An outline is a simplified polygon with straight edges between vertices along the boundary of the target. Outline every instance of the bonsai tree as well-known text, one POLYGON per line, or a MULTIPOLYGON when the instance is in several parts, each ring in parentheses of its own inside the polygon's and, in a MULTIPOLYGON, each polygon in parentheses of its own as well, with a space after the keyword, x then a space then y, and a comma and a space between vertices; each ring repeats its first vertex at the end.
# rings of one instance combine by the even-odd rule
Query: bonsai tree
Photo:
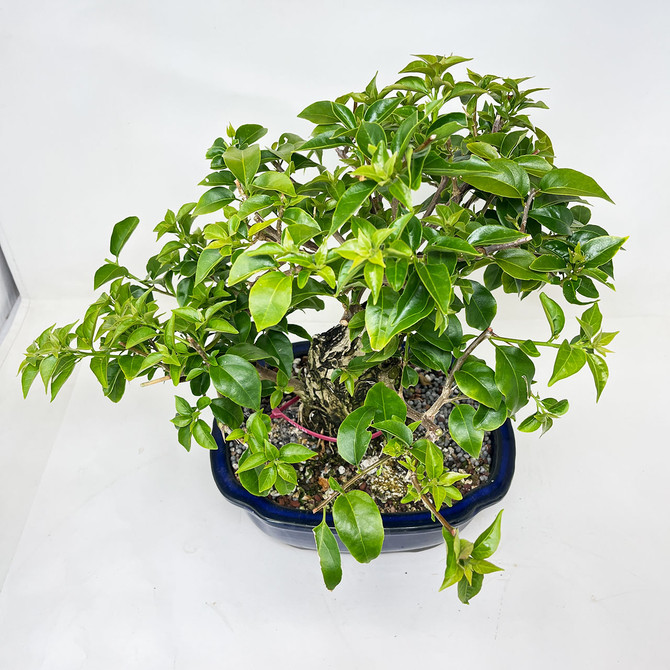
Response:
MULTIPOLYGON (((500 517, 473 542, 464 541, 439 511, 462 496, 454 484, 466 475, 445 468, 442 451, 434 444, 445 429, 463 450, 476 457, 485 434, 532 406, 517 428, 522 431, 548 430, 568 409, 568 401, 536 394, 534 358, 545 353, 555 358, 549 386, 588 366, 599 398, 609 376, 604 357, 616 333, 603 331, 598 291, 613 288, 613 257, 625 241, 591 222, 587 198, 611 199, 592 178, 573 169, 556 166, 552 140, 527 117, 527 109, 547 107, 530 96, 541 89, 522 89, 525 80, 468 73, 457 81, 451 71, 466 58, 422 55, 404 68, 398 81, 380 89, 374 77, 362 91, 308 105, 298 116, 316 125, 308 140, 290 132, 261 147, 267 129, 253 123, 231 128, 206 151, 212 171, 200 184, 207 188, 198 200, 169 211, 154 230, 163 245, 135 275, 118 258, 139 220, 127 217, 112 228, 109 259, 95 272, 94 288, 107 287, 78 323, 48 328, 29 346, 20 370, 24 395, 38 375, 53 399, 79 362, 86 361, 110 400, 118 403, 129 380, 138 379, 187 384, 197 401, 176 397, 177 440, 188 450, 193 440, 207 449, 217 448, 209 428, 210 412, 228 438, 245 444, 237 472, 242 484, 255 495, 292 492, 297 480, 295 466, 316 453, 302 444, 273 445, 269 412, 295 393, 300 399, 300 423, 319 433, 336 437, 339 457, 367 474, 393 460, 408 471, 405 501, 422 503, 442 525, 447 551, 443 588, 456 584, 463 603, 480 591, 484 574, 501 569, 488 561, 500 540, 500 517), (511 337, 492 328, 500 290, 527 300, 530 313, 543 311, 549 321, 546 340, 511 337), (403 393, 418 383, 417 369, 444 374, 444 388, 424 413, 409 408, 403 393), (300 323, 325 306, 324 298, 339 300, 343 314, 330 330, 311 339, 300 323), (296 374, 290 334, 313 341, 305 364, 296 374), (562 336, 566 322, 561 302, 587 307, 568 336, 562 336), (371 431, 382 432, 382 446, 371 466, 359 466, 370 449, 371 431), (440 426, 436 418, 444 406, 453 406, 446 425, 440 426), (479 356, 488 347, 491 365, 479 356)), ((331 478, 315 538, 325 583, 330 590, 341 580, 340 553, 324 512, 332 508, 337 534, 357 561, 368 562, 380 553, 384 533, 379 509, 369 493, 351 488, 355 477, 346 482, 331 478)))

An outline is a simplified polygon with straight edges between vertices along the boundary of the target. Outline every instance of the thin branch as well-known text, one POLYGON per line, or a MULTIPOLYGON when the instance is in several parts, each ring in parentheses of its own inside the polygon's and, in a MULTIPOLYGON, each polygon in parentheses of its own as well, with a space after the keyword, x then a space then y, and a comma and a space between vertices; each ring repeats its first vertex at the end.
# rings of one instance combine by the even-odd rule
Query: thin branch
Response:
POLYGON ((205 363, 208 368, 210 365, 209 358, 206 353, 203 349, 193 337, 189 335, 186 339, 193 349, 198 353, 205 363))
POLYGON ((530 192, 526 201, 520 226, 520 230, 523 234, 526 232, 526 226, 529 213, 532 203, 537 191, 533 189, 530 192))
MULTIPOLYGON (((345 490, 349 488, 368 473, 376 469, 389 460, 393 458, 391 455, 385 455, 374 463, 362 470, 356 475, 342 485, 342 489, 345 490)), ((335 490, 331 495, 311 511, 315 513, 320 511, 341 494, 335 490)))
POLYGON ((433 196, 428 206, 425 211, 423 218, 424 219, 431 216, 437 205, 443 192, 449 184, 449 179, 447 176, 443 176, 441 179, 436 191, 433 196))
POLYGON ((480 250, 486 255, 505 249, 517 247, 527 243, 531 241, 532 237, 529 235, 525 237, 511 242, 491 245, 483 247, 475 247, 480 250))
POLYGON ((467 359, 477 346, 494 334, 492 328, 488 328, 483 331, 473 340, 460 357, 456 360, 449 373, 441 394, 429 409, 423 415, 422 422, 426 428, 426 435, 428 439, 434 439, 436 432, 436 426, 434 422, 435 417, 443 405, 449 401, 456 372, 461 368, 467 359))
POLYGON ((392 217, 394 220, 397 216, 397 213, 399 205, 399 203, 398 199, 394 197, 392 200, 391 207, 392 213, 392 217))
POLYGON ((419 495, 421 500, 424 505, 436 518, 447 531, 453 536, 456 531, 454 527, 449 524, 435 507, 428 497, 422 493, 421 488, 416 473, 412 472, 410 478, 413 486, 419 495))
POLYGON ((414 150, 414 153, 418 153, 427 147, 433 142, 437 139, 437 135, 433 134, 428 137, 425 141, 414 150))
POLYGON ((496 115, 496 117, 493 124, 491 132, 496 133, 500 131, 502 127, 503 122, 501 117, 499 116, 501 115, 496 115))

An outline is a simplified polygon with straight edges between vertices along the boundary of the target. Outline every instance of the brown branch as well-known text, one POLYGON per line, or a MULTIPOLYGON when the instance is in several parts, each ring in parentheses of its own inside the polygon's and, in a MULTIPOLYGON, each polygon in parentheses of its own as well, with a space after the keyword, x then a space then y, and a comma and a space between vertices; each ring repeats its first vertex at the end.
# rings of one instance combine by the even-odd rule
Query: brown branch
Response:
MULTIPOLYGON (((265 379, 276 383, 277 373, 273 370, 265 366, 255 365, 256 369, 261 379, 265 379)), ((291 377, 286 385, 293 387, 294 391, 298 396, 302 396, 305 392, 305 388, 303 383, 295 377, 291 377)))
MULTIPOLYGON (((385 455, 374 463, 362 470, 356 475, 342 485, 342 489, 345 490, 350 487, 368 473, 376 469, 393 457, 389 455, 385 455)), ((336 491, 312 510, 313 513, 317 513, 325 507, 332 501, 340 495, 340 491, 336 491)))
POLYGON ((423 220, 431 216, 437 205, 443 192, 449 184, 449 179, 447 176, 443 176, 441 179, 436 191, 433 196, 429 204, 424 213, 423 220))
POLYGON ((399 202, 397 198, 393 198, 391 203, 392 217, 394 220, 397 216, 397 213, 399 205, 399 202))
POLYGON ((208 368, 210 365, 209 359, 206 352, 204 350, 199 344, 193 337, 189 335, 186 338, 188 342, 194 350, 198 353, 205 363, 208 368))
POLYGON ((525 237, 511 242, 510 242, 486 246, 487 247, 475 247, 480 250, 486 255, 505 249, 517 247, 527 243, 531 241, 532 237, 529 235, 525 237))
POLYGON ((437 135, 433 134, 428 137, 425 141, 414 150, 414 153, 417 153, 421 151, 427 147, 433 142, 437 139, 437 135))
POLYGON ((424 505, 436 518, 441 524, 452 536, 455 535, 456 529, 448 523, 425 494, 423 494, 416 473, 412 472, 409 476, 413 486, 419 495, 421 500, 424 505))
POLYGON ((493 331, 490 327, 483 331, 473 340, 460 357, 456 360, 449 373, 441 394, 429 409, 423 415, 422 422, 426 429, 426 437, 432 440, 436 435, 436 426, 434 422, 435 417, 443 405, 449 401, 456 372, 461 368, 467 359, 477 346, 493 335, 493 331))
POLYGON ((533 200, 537 192, 536 190, 531 190, 526 201, 524 209, 520 226, 520 232, 525 233, 526 231, 526 226, 529 213, 533 200))
POLYGON ((503 122, 500 116, 501 115, 496 115, 492 128, 491 132, 496 133, 500 131, 502 127, 503 122))

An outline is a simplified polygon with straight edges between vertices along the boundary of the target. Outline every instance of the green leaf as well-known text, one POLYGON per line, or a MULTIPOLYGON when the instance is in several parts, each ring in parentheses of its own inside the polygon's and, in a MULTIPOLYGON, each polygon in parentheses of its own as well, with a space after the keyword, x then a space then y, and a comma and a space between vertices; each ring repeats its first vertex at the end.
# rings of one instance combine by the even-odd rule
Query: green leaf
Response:
POLYGON ((584 350, 571 345, 566 339, 559 347, 555 361, 554 368, 547 386, 552 386, 555 382, 568 377, 576 373, 585 365, 587 358, 586 352, 584 350))
POLYGON ((132 380, 138 375, 144 359, 143 357, 131 354, 119 356, 118 361, 121 368, 127 380, 132 380))
POLYGON ((202 419, 198 419, 193 426, 193 435, 197 443, 204 448, 211 450, 216 450, 218 447, 211 433, 207 424, 202 419))
POLYGON ((50 387, 51 395, 50 400, 53 401, 65 382, 71 375, 74 369, 76 361, 75 357, 70 354, 65 354, 58 359, 58 364, 52 374, 50 387))
POLYGON ((242 408, 237 404, 225 397, 221 397, 211 400, 210 408, 216 420, 232 429, 238 428, 241 424, 244 418, 242 408))
POLYGON ((497 158, 486 163, 488 171, 465 172, 460 175, 460 179, 480 190, 498 196, 510 198, 522 198, 526 196, 530 188, 530 183, 528 175, 522 167, 510 160, 503 158, 497 158))
POLYGON ((477 458, 481 450, 484 435, 484 431, 474 427, 475 408, 467 404, 459 404, 454 406, 449 416, 448 425, 449 432, 452 438, 462 449, 475 458, 477 458))
POLYGON ((375 422, 373 426, 375 428, 391 435, 403 441, 406 445, 410 445, 413 440, 412 430, 402 422, 390 419, 391 420, 384 420, 375 422))
POLYGON ((139 223, 139 217, 129 217, 119 222, 114 226, 110 242, 110 251, 113 255, 118 257, 122 249, 139 223))
POLYGON ((257 371, 247 360, 235 355, 227 354, 218 358, 218 365, 212 365, 209 369, 213 385, 218 392, 243 407, 260 410, 261 382, 257 371))
POLYGON ((318 101, 311 104, 298 114, 298 118, 305 119, 319 125, 325 125, 341 123, 343 117, 353 121, 353 115, 351 115, 351 111, 342 105, 329 101, 318 101), (346 112, 341 109, 343 106, 346 112))
POLYGON ((261 189, 274 191, 291 196, 296 195, 294 186, 289 176, 285 173, 269 171, 260 173, 253 182, 253 186, 261 189))
POLYGON ((495 430, 505 423, 507 416, 507 408, 503 402, 496 411, 483 405, 478 408, 473 419, 473 424, 475 428, 487 431, 495 430))
POLYGON ((370 425, 374 417, 376 412, 375 408, 363 406, 358 408, 349 414, 339 426, 337 437, 337 448, 340 455, 343 459, 352 464, 357 465, 362 459, 367 449, 371 439, 371 434, 367 429, 370 425))
POLYGON ((282 219, 287 226, 295 245, 299 246, 308 239, 312 239, 316 235, 318 235, 321 231, 320 227, 316 220, 308 213, 297 207, 293 207, 285 209, 282 219))
POLYGON ((94 279, 94 291, 104 284, 116 278, 126 276, 128 272, 128 269, 115 263, 106 263, 95 272, 94 279))
POLYGON ((477 560, 488 559, 497 549, 500 541, 501 533, 501 517, 504 510, 500 510, 496 517, 490 526, 481 533, 475 541, 471 556, 477 560))
POLYGON ((495 316, 497 311, 497 304, 495 299, 490 291, 478 282, 471 280, 472 292, 470 300, 466 305, 465 310, 466 321, 470 326, 479 330, 484 330, 489 327, 495 316))
POLYGON ((333 215, 330 231, 331 235, 339 229, 358 209, 367 199, 375 189, 377 185, 374 181, 358 181, 347 189, 338 202, 333 215))
POLYGON ((23 397, 26 398, 30 388, 36 377, 39 371, 39 368, 33 365, 28 365, 22 369, 21 382, 22 387, 23 397))
POLYGON ((382 121, 391 114, 400 103, 400 98, 386 98, 374 102, 365 110, 364 117, 365 121, 378 123, 382 121))
POLYGON ((340 582, 342 577, 341 560, 340 551, 334 535, 323 518, 321 523, 313 529, 316 545, 317 552, 319 556, 321 569, 325 585, 329 590, 333 590, 340 582))
POLYGON ((362 491, 356 490, 339 496, 335 501, 333 508, 333 518, 338 535, 356 561, 363 563, 368 563, 379 555, 383 546, 384 532, 380 511, 377 506, 369 495, 362 491))
POLYGON ((483 575, 479 573, 473 573, 470 585, 463 577, 458 584, 458 594, 459 600, 465 604, 469 604, 469 601, 479 593, 481 589, 483 581, 483 575))
POLYGON ((175 407, 178 414, 188 416, 192 416, 193 410, 189 403, 183 398, 175 395, 175 407))
POLYGON ((317 455, 317 453, 303 445, 292 443, 284 445, 280 450, 279 457, 284 463, 298 463, 303 462, 317 455))
POLYGON ((41 360, 39 370, 40 376, 43 382, 46 391, 52 375, 58 364, 58 358, 52 354, 50 354, 41 360))
POLYGON ((401 399, 397 393, 388 387, 382 382, 378 382, 368 391, 364 402, 364 406, 373 408, 375 411, 373 419, 376 422, 397 417, 404 422, 407 414, 407 408, 405 402, 401 399))
POLYGON ((248 278, 258 272, 265 269, 276 267, 276 263, 270 256, 262 255, 257 255, 251 256, 245 253, 241 253, 235 260, 230 270, 227 285, 232 286, 248 278))
POLYGON ((566 261, 552 254, 543 254, 538 257, 529 265, 529 269, 540 272, 548 272, 567 271, 567 265, 566 261))
POLYGON ((596 401, 597 403, 604 389, 609 376, 608 367, 604 359, 602 357, 589 353, 587 355, 587 362, 592 374, 596 388, 596 401))
POLYGON ((510 413, 513 414, 527 403, 530 392, 530 388, 535 372, 535 366, 528 356, 519 349, 512 346, 497 346, 496 351, 496 359, 495 378, 496 384, 505 397, 505 403, 510 413))
MULTIPOLYGON (((425 445, 426 449, 425 454, 426 475, 431 479, 436 479, 440 477, 444 470, 444 455, 439 447, 429 440, 425 440, 425 445)), ((436 508, 439 510, 441 506, 436 504, 436 508)))
POLYGON ((570 196, 585 197, 591 196, 605 199, 610 202, 613 202, 600 186, 590 177, 573 169, 563 168, 558 168, 547 172, 541 180, 539 186, 540 190, 545 193, 570 196))
POLYGON ((229 189, 225 187, 214 187, 204 193, 199 200, 196 208, 193 213, 196 215, 202 215, 211 213, 221 209, 235 199, 234 193, 229 189))
POLYGON ((421 281, 435 301, 443 313, 448 313, 452 297, 452 279, 448 268, 444 265, 431 264, 425 265, 419 262, 415 262, 415 267, 421 281))
POLYGON ((494 371, 485 364, 470 359, 466 361, 462 367, 454 375, 455 381, 460 390, 469 397, 490 408, 497 409, 502 401, 502 395, 495 383, 494 375, 494 371))
POLYGON ((133 331, 126 341, 126 348, 130 349, 145 341, 155 337, 157 333, 154 329, 146 326, 142 326, 133 331))
MULTIPOLYGON (((459 237, 445 236, 439 236, 433 240, 426 251, 428 252, 433 250, 444 251, 452 251, 462 255, 472 255, 477 256, 481 254, 472 245, 459 237)), ((499 226, 491 226, 497 228, 499 226)))
POLYGON ((463 573, 459 565, 458 557, 460 552, 460 542, 457 528, 453 537, 446 528, 442 528, 442 533, 445 540, 447 553, 446 558, 446 567, 443 582, 440 588, 440 591, 451 586, 459 581, 463 573))
POLYGON ((500 154, 494 146, 488 143, 480 141, 474 141, 466 143, 466 145, 468 150, 473 154, 485 159, 493 159, 500 158, 500 154))
POLYGON ((260 336, 256 342, 257 346, 272 356, 275 360, 278 368, 284 372, 287 377, 291 377, 294 358, 292 344, 285 333, 274 330, 270 330, 260 336))
POLYGON ((384 269, 382 266, 369 262, 365 264, 364 271, 364 276, 366 284, 371 292, 373 301, 376 302, 377 300, 382 286, 384 274, 384 269))
POLYGON ((468 243, 473 246, 486 246, 514 242, 526 238, 530 241, 531 237, 525 233, 499 225, 483 225, 472 232, 467 239, 468 243))
POLYGON ((586 261, 585 266, 591 268, 596 268, 606 263, 613 258, 619 249, 628 239, 628 237, 601 236, 588 240, 582 247, 582 252, 586 261))
POLYGON ((198 259, 196 268, 195 279, 195 285, 197 285, 203 281, 209 275, 213 269, 222 259, 222 257, 218 249, 204 249, 201 253, 198 259))
POLYGON ((235 134, 235 137, 240 144, 250 145, 256 142, 268 133, 268 129, 258 124, 245 124, 238 127, 235 134))
POLYGON ((259 331, 279 323, 286 313, 291 305, 292 287, 292 278, 279 271, 270 271, 260 277, 254 284, 249 293, 249 310, 259 331))
POLYGON ((261 152, 259 145, 254 145, 242 150, 230 146, 222 156, 226 166, 244 186, 248 186, 259 168, 261 160, 261 152))
POLYGON ((551 328, 551 335, 552 339, 558 335, 562 330, 565 324, 565 316, 561 307, 544 293, 540 293, 540 298, 544 312, 551 328))
POLYGON ((523 280, 547 281, 546 275, 530 270, 529 267, 535 259, 535 255, 529 251, 517 248, 510 248, 501 250, 495 254, 494 259, 500 268, 512 277, 523 280))
POLYGON ((112 402, 119 402, 124 393, 126 384, 126 378, 117 360, 111 360, 107 367, 107 386, 104 391, 104 395, 109 398, 112 402))

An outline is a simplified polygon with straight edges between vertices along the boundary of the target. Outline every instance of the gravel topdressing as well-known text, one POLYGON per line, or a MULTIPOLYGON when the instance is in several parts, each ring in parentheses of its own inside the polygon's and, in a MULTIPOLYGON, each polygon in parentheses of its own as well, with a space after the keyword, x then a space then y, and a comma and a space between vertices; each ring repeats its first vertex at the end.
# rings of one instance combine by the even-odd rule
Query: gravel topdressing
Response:
MULTIPOLYGON (((333 492, 328 483, 329 475, 343 484, 357 474, 357 468, 343 460, 337 453, 336 444, 309 436, 283 419, 274 419, 269 441, 279 448, 288 443, 302 444, 317 452, 317 456, 304 463, 295 465, 298 476, 298 486, 292 494, 283 496, 274 491, 267 497, 281 506, 310 511, 333 492)), ((468 478, 455 484, 463 495, 487 483, 490 474, 491 454, 492 447, 490 433, 485 433, 482 449, 477 459, 473 458, 450 439, 447 430, 447 423, 452 404, 446 404, 436 416, 436 422, 444 434, 435 441, 444 454, 445 469, 470 474, 468 478)), ((382 465, 380 470, 374 470, 360 480, 352 487, 368 492, 375 500, 383 513, 396 513, 426 511, 421 502, 405 504, 400 502, 411 485, 406 469, 390 461, 382 465)), ((407 405, 422 414, 440 395, 446 379, 443 373, 418 371, 419 375, 419 384, 404 391, 407 405)), ((381 437, 371 441, 366 456, 359 465, 362 470, 380 459, 383 441, 381 437)), ((238 459, 244 451, 244 446, 237 441, 229 442, 232 466, 236 471, 238 459)), ((298 420, 298 403, 283 411, 291 419, 298 420)), ((421 426, 415 433, 415 437, 421 437, 423 430, 421 426)), ((479 406, 475 401, 467 400, 474 407, 479 406)))

